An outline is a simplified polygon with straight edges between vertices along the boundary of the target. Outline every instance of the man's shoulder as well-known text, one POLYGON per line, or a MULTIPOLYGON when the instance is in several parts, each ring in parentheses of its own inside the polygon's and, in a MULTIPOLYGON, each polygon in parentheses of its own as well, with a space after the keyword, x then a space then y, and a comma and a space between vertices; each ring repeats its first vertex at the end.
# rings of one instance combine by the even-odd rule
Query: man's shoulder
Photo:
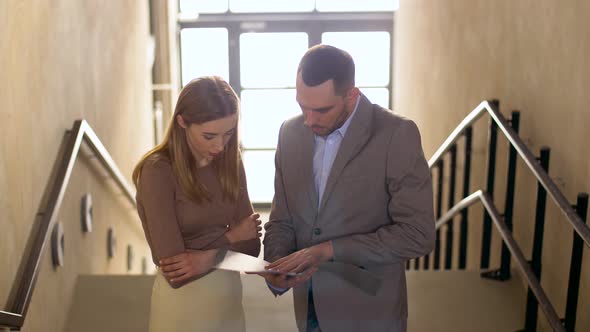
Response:
POLYGON ((284 121, 281 127, 281 131, 284 133, 291 133, 300 131, 304 129, 304 119, 302 114, 295 116, 284 121))
POLYGON ((410 130, 417 129, 415 122, 409 118, 386 108, 380 106, 374 103, 373 110, 375 119, 375 123, 383 129, 389 132, 400 130, 410 130))

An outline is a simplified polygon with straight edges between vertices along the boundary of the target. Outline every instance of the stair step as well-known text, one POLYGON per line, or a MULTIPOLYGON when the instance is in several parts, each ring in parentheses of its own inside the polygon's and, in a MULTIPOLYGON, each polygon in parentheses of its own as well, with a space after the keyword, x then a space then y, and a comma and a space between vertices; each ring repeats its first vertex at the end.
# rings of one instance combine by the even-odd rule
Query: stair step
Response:
POLYGON ((81 331, 90 332, 118 331, 135 332, 143 332, 148 331, 151 292, 154 279, 154 275, 80 275, 77 279, 73 299, 69 312, 65 332, 77 332, 81 331))
POLYGON ((507 281, 497 281, 480 278, 480 271, 407 271, 407 278, 409 310, 408 330, 414 332, 483 331, 515 331, 524 328, 524 314, 526 302, 526 289, 517 273, 512 274, 512 279, 507 281))
MULTIPOLYGON (((154 280, 154 275, 124 275, 120 276, 106 275, 80 275, 77 279, 74 295, 69 313, 65 331, 70 332, 102 332, 106 331, 117 332, 144 332, 148 330, 151 292, 154 280)), ((247 331, 270 332, 287 332, 296 331, 292 297, 291 293, 276 298, 271 294, 262 278, 256 275, 242 275, 243 287, 243 301, 246 318, 247 331)))

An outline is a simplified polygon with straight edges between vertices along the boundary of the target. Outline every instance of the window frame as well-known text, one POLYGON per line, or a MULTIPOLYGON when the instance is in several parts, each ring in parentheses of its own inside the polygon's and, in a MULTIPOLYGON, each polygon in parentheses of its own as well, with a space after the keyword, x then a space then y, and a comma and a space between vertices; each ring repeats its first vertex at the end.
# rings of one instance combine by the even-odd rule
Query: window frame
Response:
MULTIPOLYGON (((394 12, 319 12, 315 10, 307 13, 237 13, 229 12, 218 14, 201 14, 195 19, 185 19, 179 18, 177 34, 179 47, 181 48, 180 33, 181 29, 196 28, 226 28, 228 32, 229 62, 229 83, 240 97, 243 90, 249 90, 241 86, 240 71, 240 37, 241 33, 258 32, 270 33, 291 32, 304 32, 308 34, 308 48, 321 43, 321 37, 323 32, 368 32, 379 31, 388 32, 390 37, 389 84, 384 87, 388 89, 390 98, 388 105, 381 105, 392 109, 393 105, 394 69, 394 27, 395 21, 394 12)), ((272 202, 252 202, 256 208, 269 208, 272 202)), ((277 148, 249 148, 242 151, 275 151, 277 148)), ((180 84, 182 87, 182 59, 179 59, 180 67, 180 84)), ((362 86, 362 88, 370 88, 373 86, 362 86)), ((385 86, 377 86, 381 89, 385 86)))

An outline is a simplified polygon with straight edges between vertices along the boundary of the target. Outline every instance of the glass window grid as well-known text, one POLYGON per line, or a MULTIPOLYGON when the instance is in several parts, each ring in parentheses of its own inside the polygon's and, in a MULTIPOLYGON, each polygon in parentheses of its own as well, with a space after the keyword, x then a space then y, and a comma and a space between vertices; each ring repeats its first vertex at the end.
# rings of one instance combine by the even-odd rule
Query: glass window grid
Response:
MULTIPOLYGON (((368 13, 359 12, 346 14, 336 13, 309 14, 283 13, 275 15, 243 14, 213 14, 201 15, 199 20, 179 23, 181 29, 189 28, 223 27, 228 29, 229 37, 229 60, 230 84, 239 95, 247 89, 242 87, 240 78, 239 37, 243 33, 260 31, 265 33, 284 32, 307 32, 309 47, 321 43, 321 35, 325 32, 344 32, 381 31, 388 32, 390 36, 390 68, 393 68, 393 15, 368 13), (250 25, 244 25, 243 22, 258 22, 253 30, 250 25), (325 19, 332 16, 332 19, 325 19)), ((382 106, 392 109, 392 98, 393 76, 390 69, 389 83, 385 86, 359 86, 359 88, 384 88, 388 90, 389 99, 387 104, 382 106)), ((248 152, 274 152, 276 148, 262 147, 258 148, 242 147, 246 160, 248 152)), ((269 206, 271 198, 257 199, 256 195, 251 196, 253 204, 261 206, 269 206)), ((378 103, 375 99, 371 101, 378 103)))

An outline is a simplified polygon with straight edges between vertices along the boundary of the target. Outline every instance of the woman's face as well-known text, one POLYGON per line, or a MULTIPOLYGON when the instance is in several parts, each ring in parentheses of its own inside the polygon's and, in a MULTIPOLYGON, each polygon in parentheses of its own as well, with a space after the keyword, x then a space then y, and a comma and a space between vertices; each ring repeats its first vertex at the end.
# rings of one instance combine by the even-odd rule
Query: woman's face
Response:
POLYGON ((219 119, 199 124, 193 124, 187 125, 179 114, 177 120, 180 126, 185 129, 187 142, 199 166, 205 166, 222 153, 230 139, 235 133, 238 120, 238 113, 219 119))

